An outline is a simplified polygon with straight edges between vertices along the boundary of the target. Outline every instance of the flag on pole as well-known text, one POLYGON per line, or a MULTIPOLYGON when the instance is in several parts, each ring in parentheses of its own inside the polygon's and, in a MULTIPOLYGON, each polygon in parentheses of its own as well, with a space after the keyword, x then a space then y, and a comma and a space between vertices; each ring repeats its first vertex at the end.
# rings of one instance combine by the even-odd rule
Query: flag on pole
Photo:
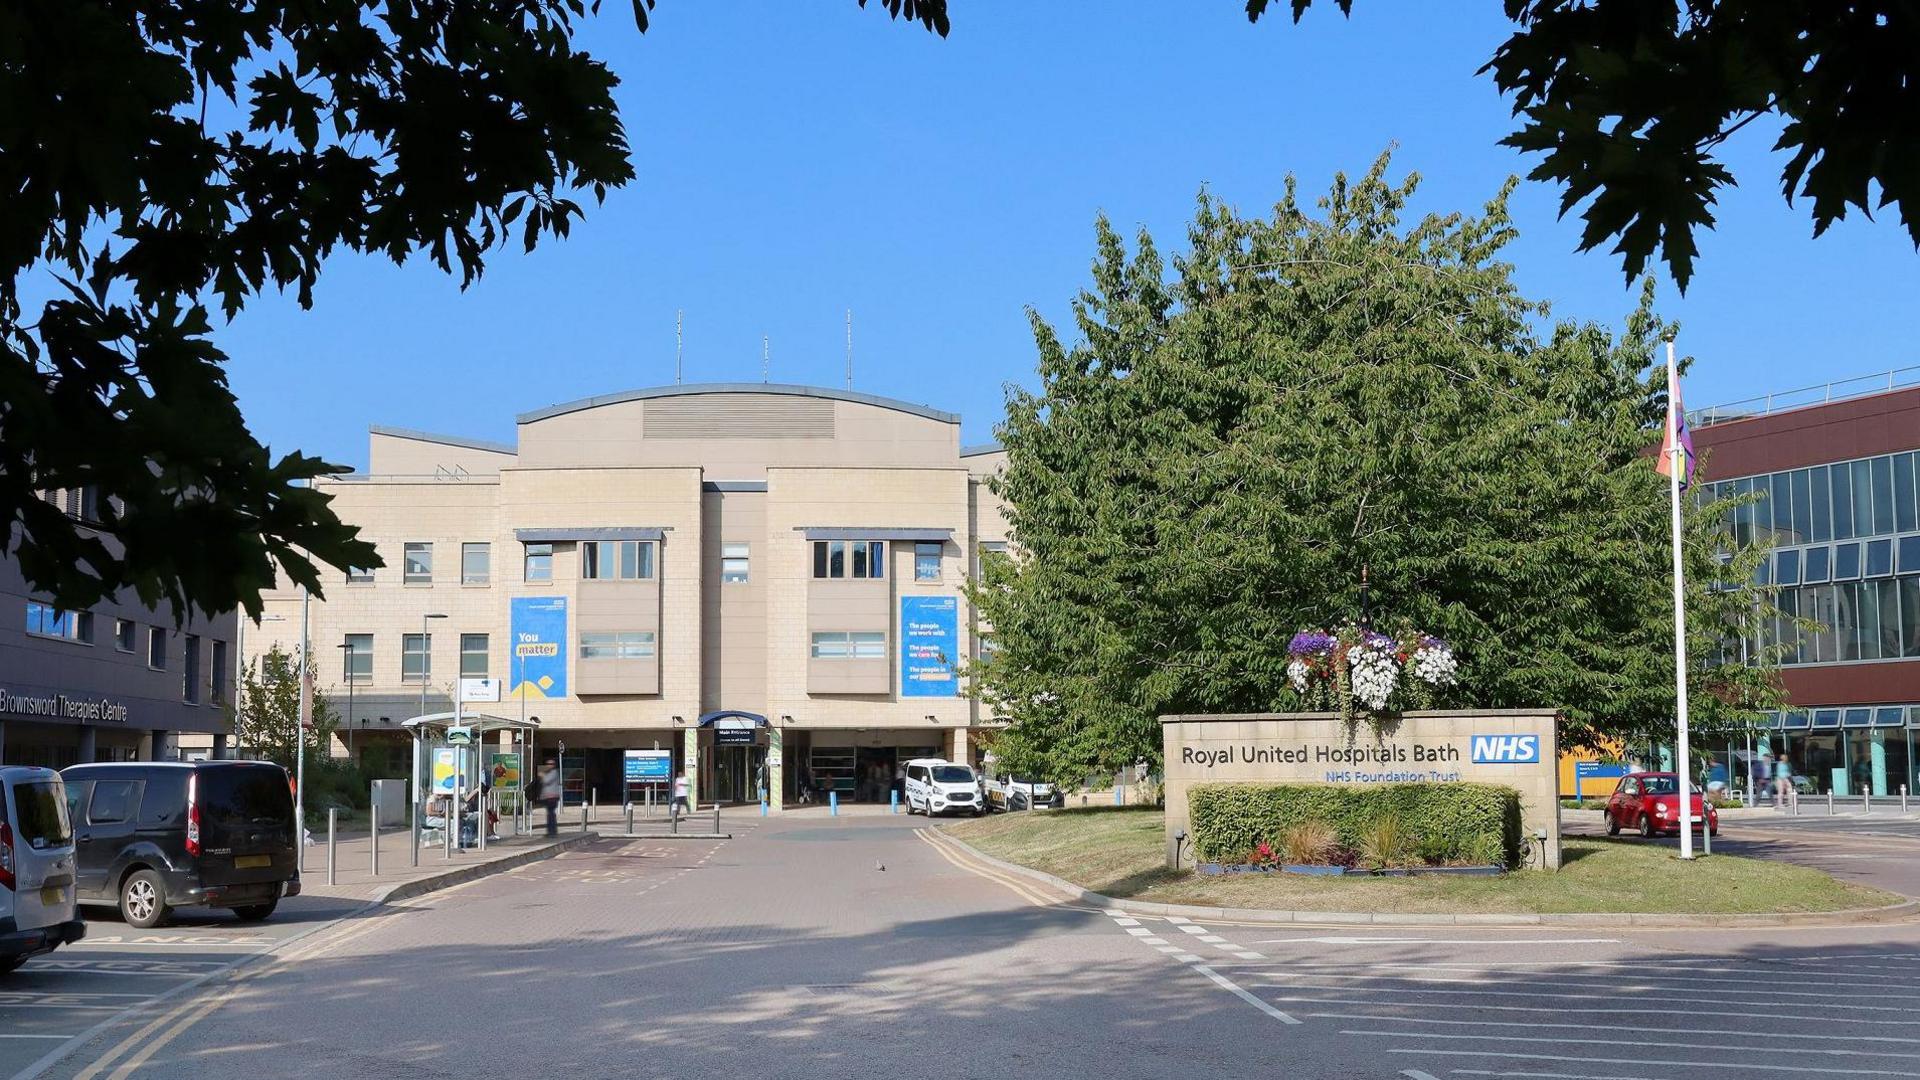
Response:
POLYGON ((1669 477, 1674 464, 1676 443, 1681 450, 1682 468, 1678 485, 1684 492, 1693 480, 1695 465, 1695 451, 1685 417, 1676 370, 1670 364, 1668 374, 1669 408, 1660 454, 1656 462, 1657 473, 1669 477))

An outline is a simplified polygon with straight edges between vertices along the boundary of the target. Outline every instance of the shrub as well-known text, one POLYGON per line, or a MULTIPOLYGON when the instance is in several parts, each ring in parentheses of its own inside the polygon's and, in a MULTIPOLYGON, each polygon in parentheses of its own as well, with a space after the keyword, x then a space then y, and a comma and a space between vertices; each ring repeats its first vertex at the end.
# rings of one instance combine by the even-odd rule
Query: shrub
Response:
POLYGON ((1323 821, 1306 821, 1287 829, 1281 836, 1281 846, 1287 863, 1297 865, 1325 864, 1331 852, 1338 842, 1338 837, 1333 828, 1323 821))
POLYGON ((1378 867, 1394 867, 1404 865, 1409 859, 1413 841, 1398 816, 1391 813, 1385 813, 1363 826, 1360 838, 1360 852, 1369 864, 1378 867))
POLYGON ((1408 783, 1364 787, 1315 784, 1255 784, 1205 784, 1189 789, 1189 827, 1195 855, 1202 862, 1237 860, 1263 840, 1285 836, 1289 829, 1314 821, 1330 826, 1342 847, 1359 849, 1366 827, 1388 813, 1398 818, 1404 835, 1422 839, 1421 854, 1433 853, 1444 862, 1479 862, 1518 867, 1524 854, 1519 792, 1501 785, 1466 783, 1442 784, 1408 783))

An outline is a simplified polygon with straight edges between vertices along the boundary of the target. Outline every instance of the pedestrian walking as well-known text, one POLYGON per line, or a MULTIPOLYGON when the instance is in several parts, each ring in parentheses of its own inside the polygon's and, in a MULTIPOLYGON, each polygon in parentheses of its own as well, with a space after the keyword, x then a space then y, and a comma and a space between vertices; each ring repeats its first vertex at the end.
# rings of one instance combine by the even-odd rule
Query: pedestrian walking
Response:
POLYGON ((690 803, 690 782, 686 773, 682 772, 676 776, 674 783, 671 810, 672 817, 676 822, 683 813, 690 816, 693 812, 690 803))
POLYGON ((546 759, 537 777, 538 787, 537 798, 544 804, 546 811, 546 836, 558 837, 558 824, 557 813, 562 790, 561 779, 554 759, 546 759))
POLYGON ((1791 799, 1792 791, 1792 764, 1784 753, 1775 759, 1774 770, 1776 793, 1776 798, 1779 802, 1784 803, 1791 799))

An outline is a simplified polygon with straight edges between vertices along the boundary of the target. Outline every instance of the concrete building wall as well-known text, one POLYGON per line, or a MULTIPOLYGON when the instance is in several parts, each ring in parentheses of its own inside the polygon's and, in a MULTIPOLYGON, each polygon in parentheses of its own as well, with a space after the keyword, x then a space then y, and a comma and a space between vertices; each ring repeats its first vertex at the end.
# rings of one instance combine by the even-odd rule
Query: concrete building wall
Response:
POLYGON ((715 491, 703 494, 705 520, 703 572, 703 694, 701 712, 732 708, 764 715, 767 709, 767 579, 770 549, 766 523, 766 491, 715 491), (748 576, 745 582, 722 581, 722 551, 729 544, 747 544, 748 576))

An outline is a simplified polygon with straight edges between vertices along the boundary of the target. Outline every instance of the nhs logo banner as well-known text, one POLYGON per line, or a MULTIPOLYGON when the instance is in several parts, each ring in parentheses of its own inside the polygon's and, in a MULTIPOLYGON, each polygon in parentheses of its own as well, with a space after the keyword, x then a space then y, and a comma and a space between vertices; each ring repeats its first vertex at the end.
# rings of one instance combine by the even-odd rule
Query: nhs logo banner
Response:
POLYGON ((1476 764, 1540 764, 1540 737, 1536 735, 1472 735, 1470 745, 1470 760, 1476 764))

